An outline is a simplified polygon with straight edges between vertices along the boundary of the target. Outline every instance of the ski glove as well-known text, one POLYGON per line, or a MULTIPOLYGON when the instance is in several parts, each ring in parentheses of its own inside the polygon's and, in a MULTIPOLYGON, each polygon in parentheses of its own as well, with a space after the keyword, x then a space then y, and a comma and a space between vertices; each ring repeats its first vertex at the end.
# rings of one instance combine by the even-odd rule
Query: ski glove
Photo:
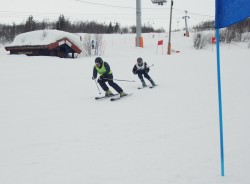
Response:
POLYGON ((133 74, 137 74, 138 73, 136 69, 134 72, 133 70, 133 74))

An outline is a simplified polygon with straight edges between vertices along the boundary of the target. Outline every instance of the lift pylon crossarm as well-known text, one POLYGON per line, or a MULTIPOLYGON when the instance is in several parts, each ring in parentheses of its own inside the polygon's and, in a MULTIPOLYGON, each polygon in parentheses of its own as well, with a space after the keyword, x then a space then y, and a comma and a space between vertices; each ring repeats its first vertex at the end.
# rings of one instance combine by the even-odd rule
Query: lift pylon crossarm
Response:
POLYGON ((153 4, 163 5, 163 4, 167 2, 167 0, 151 0, 153 4))

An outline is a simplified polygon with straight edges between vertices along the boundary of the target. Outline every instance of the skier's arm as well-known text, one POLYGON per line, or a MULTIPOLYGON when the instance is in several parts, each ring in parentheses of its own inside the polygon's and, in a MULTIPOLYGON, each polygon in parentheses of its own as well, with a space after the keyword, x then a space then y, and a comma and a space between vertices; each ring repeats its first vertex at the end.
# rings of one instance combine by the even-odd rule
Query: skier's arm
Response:
POLYGON ((138 73, 137 69, 138 70, 135 64, 132 71, 134 73, 132 74, 137 74, 138 73))
POLYGON ((96 79, 97 77, 97 71, 95 67, 93 69, 93 74, 92 79, 96 79))

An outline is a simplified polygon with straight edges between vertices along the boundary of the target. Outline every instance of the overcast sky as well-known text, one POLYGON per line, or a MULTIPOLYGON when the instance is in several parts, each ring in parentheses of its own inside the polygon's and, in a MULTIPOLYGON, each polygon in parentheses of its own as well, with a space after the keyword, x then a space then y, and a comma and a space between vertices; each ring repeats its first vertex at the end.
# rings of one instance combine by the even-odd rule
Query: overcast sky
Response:
MULTIPOLYGON (((0 23, 5 23, 12 24, 13 22, 18 23, 24 22, 29 15, 33 15, 34 19, 39 21, 45 19, 49 21, 57 20, 60 14, 62 14, 71 21, 75 21, 79 20, 84 21, 91 21, 93 20, 98 22, 107 24, 117 22, 123 27, 126 26, 136 25, 136 0, 62 0, 43 0, 39 1, 35 0, 9 0, 1 2, 0 10, 0 23)), ((188 21, 189 26, 195 25, 200 22, 214 19, 215 11, 215 0, 174 0, 172 26, 173 24, 173 29, 183 28, 185 24, 182 18, 185 14, 186 9, 190 18, 188 21)), ((142 25, 150 25, 156 28, 163 28, 168 31, 170 12, 170 0, 162 6, 152 4, 151 0, 141 0, 142 10, 142 25)))

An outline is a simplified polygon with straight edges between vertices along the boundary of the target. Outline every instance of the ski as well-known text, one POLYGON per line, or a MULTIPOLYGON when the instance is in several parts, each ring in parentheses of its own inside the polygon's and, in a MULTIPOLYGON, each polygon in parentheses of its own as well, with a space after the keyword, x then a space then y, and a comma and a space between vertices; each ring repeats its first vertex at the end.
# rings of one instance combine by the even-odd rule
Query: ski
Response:
POLYGON ((132 93, 130 93, 125 96, 119 97, 121 96, 111 98, 110 101, 114 101, 119 100, 132 95, 132 93))
POLYGON ((148 87, 146 86, 142 87, 144 86, 140 87, 137 88, 139 89, 143 89, 148 87))
POLYGON ((113 94, 115 95, 103 96, 95 97, 95 100, 99 100, 108 98, 113 97, 119 94, 113 94))
POLYGON ((148 86, 142 87, 138 87, 139 91, 141 89, 147 88, 151 88, 151 89, 157 86, 157 85, 153 86, 148 86))
POLYGON ((156 87, 157 85, 153 86, 148 87, 151 88, 151 89, 156 87))

